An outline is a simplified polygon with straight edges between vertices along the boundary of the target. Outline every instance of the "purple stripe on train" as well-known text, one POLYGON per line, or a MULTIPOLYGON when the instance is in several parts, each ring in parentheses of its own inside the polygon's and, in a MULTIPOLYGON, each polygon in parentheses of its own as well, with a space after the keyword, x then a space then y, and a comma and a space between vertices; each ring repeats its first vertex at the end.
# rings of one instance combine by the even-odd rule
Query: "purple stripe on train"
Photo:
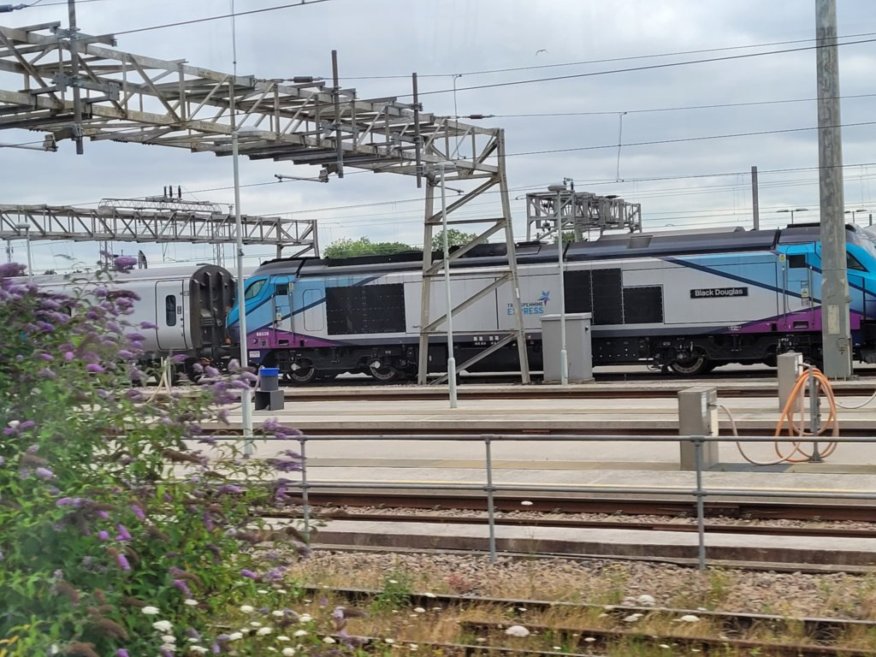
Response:
MULTIPOLYGON (((731 332, 746 333, 795 332, 806 332, 821 331, 822 325, 821 307, 769 318, 749 323, 729 329, 731 332)), ((852 311, 850 315, 850 330, 857 330, 861 329, 862 313, 852 311)))
POLYGON ((339 346, 339 342, 327 340, 320 338, 277 329, 260 329, 249 334, 248 341, 248 347, 252 349, 271 349, 282 348, 289 349, 296 348, 329 347, 339 346))

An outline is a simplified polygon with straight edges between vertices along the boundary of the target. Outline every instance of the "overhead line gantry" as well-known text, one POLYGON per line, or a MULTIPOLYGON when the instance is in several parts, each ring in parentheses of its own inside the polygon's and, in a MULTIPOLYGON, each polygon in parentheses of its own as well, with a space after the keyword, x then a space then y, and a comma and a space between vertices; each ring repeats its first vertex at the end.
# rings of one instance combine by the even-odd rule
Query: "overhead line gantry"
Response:
POLYGON ((426 382, 426 346, 446 331, 447 313, 432 309, 431 289, 449 263, 433 254, 432 236, 442 217, 435 207, 435 189, 439 186, 441 167, 447 184, 474 183, 447 208, 448 216, 494 187, 498 187, 496 215, 482 220, 449 218, 448 224, 484 224, 474 240, 449 256, 451 262, 494 235, 503 234, 509 264, 491 284, 461 300, 453 311, 459 311, 505 285, 513 302, 514 328, 506 333, 497 330, 498 340, 459 369, 474 363, 477 359, 516 341, 522 380, 528 383, 529 374, 505 164, 504 130, 471 125, 422 111, 413 76, 413 101, 406 104, 393 97, 363 100, 352 90, 315 78, 261 79, 194 67, 181 60, 164 60, 108 48, 116 43, 111 35, 92 36, 73 30, 63 30, 59 22, 21 27, 0 27, 0 129, 21 128, 44 132, 54 141, 83 138, 168 146, 224 156, 232 155, 232 133, 237 132, 240 154, 253 159, 267 159, 319 166, 342 178, 345 167, 412 176, 426 186, 419 382, 426 382))

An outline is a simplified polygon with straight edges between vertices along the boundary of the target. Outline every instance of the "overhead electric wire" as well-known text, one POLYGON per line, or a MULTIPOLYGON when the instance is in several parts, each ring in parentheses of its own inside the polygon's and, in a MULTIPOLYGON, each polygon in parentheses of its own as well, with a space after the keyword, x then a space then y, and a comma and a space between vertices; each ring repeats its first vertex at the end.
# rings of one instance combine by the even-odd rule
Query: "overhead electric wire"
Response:
POLYGON ((220 15, 187 20, 164 24, 113 32, 113 36, 118 36, 162 29, 202 23, 230 18, 294 8, 326 2, 331 0, 299 0, 298 2, 288 3, 281 5, 220 15))
MULTIPOLYGON (((418 91, 419 97, 431 95, 532 84, 602 76, 624 73, 655 70, 699 64, 747 59, 772 55, 815 50, 825 47, 856 45, 876 42, 876 38, 838 43, 820 44, 801 47, 707 58, 623 68, 530 79, 476 85, 448 89, 425 91, 418 91)), ((403 94, 398 97, 408 97, 413 94, 403 94)))
MULTIPOLYGON (((780 41, 692 50, 598 59, 559 63, 462 72, 444 73, 431 73, 417 74, 421 78, 432 77, 471 76, 553 68, 625 61, 716 52, 794 44, 799 43, 805 43, 817 40, 816 38, 811 37, 801 39, 780 41)), ((342 76, 343 80, 402 79, 410 79, 410 74, 395 74, 393 75, 365 76, 342 76)), ((876 35, 876 31, 837 36, 837 39, 855 38, 876 35)))
MULTIPOLYGON (((811 102, 819 100, 818 98, 799 98, 795 99, 783 99, 756 101, 750 101, 730 103, 720 103, 704 105, 678 106, 655 108, 647 108, 623 110, 611 110, 572 112, 523 113, 517 114, 490 114, 488 118, 524 118, 547 117, 592 116, 616 116, 620 114, 655 113, 709 109, 713 109, 795 103, 802 102, 811 102)), ((825 98, 846 100, 876 97, 876 94, 857 94, 853 95, 830 97, 825 98)))
POLYGON ((781 134, 818 130, 822 128, 837 128, 858 127, 872 125, 876 125, 876 121, 868 121, 827 126, 819 126, 748 132, 742 133, 729 133, 723 134, 659 140, 636 142, 629 142, 600 145, 541 150, 512 153, 507 153, 505 157, 534 155, 609 149, 626 148, 631 147, 703 141, 732 138, 781 134))

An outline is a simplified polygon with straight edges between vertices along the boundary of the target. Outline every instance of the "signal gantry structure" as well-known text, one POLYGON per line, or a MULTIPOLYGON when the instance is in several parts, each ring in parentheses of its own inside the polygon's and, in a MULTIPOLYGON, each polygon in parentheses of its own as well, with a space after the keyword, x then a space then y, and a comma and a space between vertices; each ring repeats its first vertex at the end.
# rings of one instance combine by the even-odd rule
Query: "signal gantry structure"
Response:
MULTIPOLYGON (((412 75, 412 102, 404 103, 397 98, 359 99, 356 90, 339 87, 336 53, 332 53, 334 75, 331 86, 322 78, 303 76, 280 80, 237 75, 189 65, 183 60, 166 60, 117 50, 112 35, 90 35, 54 22, 15 28, 0 26, 0 129, 24 128, 45 133, 50 152, 61 140, 73 140, 79 153, 84 139, 166 146, 231 157, 235 136, 242 156, 317 166, 342 179, 345 167, 414 177, 419 188, 425 183, 423 284, 419 381, 426 382, 425 346, 447 332, 451 313, 459 312, 487 294, 506 286, 513 304, 514 328, 498 335, 498 341, 462 365, 461 370, 500 347, 516 341, 522 381, 530 382, 505 163, 504 130, 473 125, 423 111, 419 98, 416 74, 412 75), (441 312, 431 304, 432 289, 453 262, 476 246, 503 234, 508 264, 489 285, 455 301, 455 307, 441 312), (454 250, 447 259, 433 251, 433 237, 443 224, 481 224, 473 241, 454 250), (461 218, 455 213, 490 190, 497 201, 496 213, 483 219, 461 218), (448 184, 467 188, 448 205, 436 210, 436 190, 448 184)), ((28 212, 25 206, 4 206, 6 212, 28 212)))

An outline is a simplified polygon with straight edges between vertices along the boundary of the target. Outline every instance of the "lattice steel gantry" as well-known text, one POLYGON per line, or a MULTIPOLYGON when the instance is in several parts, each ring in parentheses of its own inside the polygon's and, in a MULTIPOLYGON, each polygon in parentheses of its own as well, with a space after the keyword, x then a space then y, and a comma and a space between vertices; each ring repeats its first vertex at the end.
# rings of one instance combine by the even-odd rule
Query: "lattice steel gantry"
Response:
MULTIPOLYGON (((505 284, 510 285, 516 329, 503 338, 503 344, 516 339, 523 381, 529 381, 516 261, 505 170, 503 131, 466 124, 421 111, 414 76, 413 103, 403 103, 394 98, 359 100, 355 91, 312 78, 293 78, 288 81, 239 76, 188 65, 184 60, 163 60, 108 48, 101 44, 115 45, 113 37, 75 33, 71 47, 71 31, 62 29, 59 22, 16 28, 0 26, 0 129, 21 128, 46 132, 50 143, 82 136, 92 139, 169 146, 225 156, 232 155, 232 132, 237 134, 241 156, 322 166, 342 177, 344 166, 414 176, 427 182, 424 251, 423 320, 421 324, 421 347, 426 345, 443 320, 430 318, 430 282, 443 264, 432 260, 431 239, 436 220, 434 209, 435 169, 446 164, 447 182, 473 180, 479 185, 453 202, 454 210, 498 184, 498 215, 473 243, 457 251, 455 257, 498 232, 504 232, 509 267, 492 286, 461 302, 460 308, 505 284)), ((426 381, 421 360, 420 381, 426 381)))

